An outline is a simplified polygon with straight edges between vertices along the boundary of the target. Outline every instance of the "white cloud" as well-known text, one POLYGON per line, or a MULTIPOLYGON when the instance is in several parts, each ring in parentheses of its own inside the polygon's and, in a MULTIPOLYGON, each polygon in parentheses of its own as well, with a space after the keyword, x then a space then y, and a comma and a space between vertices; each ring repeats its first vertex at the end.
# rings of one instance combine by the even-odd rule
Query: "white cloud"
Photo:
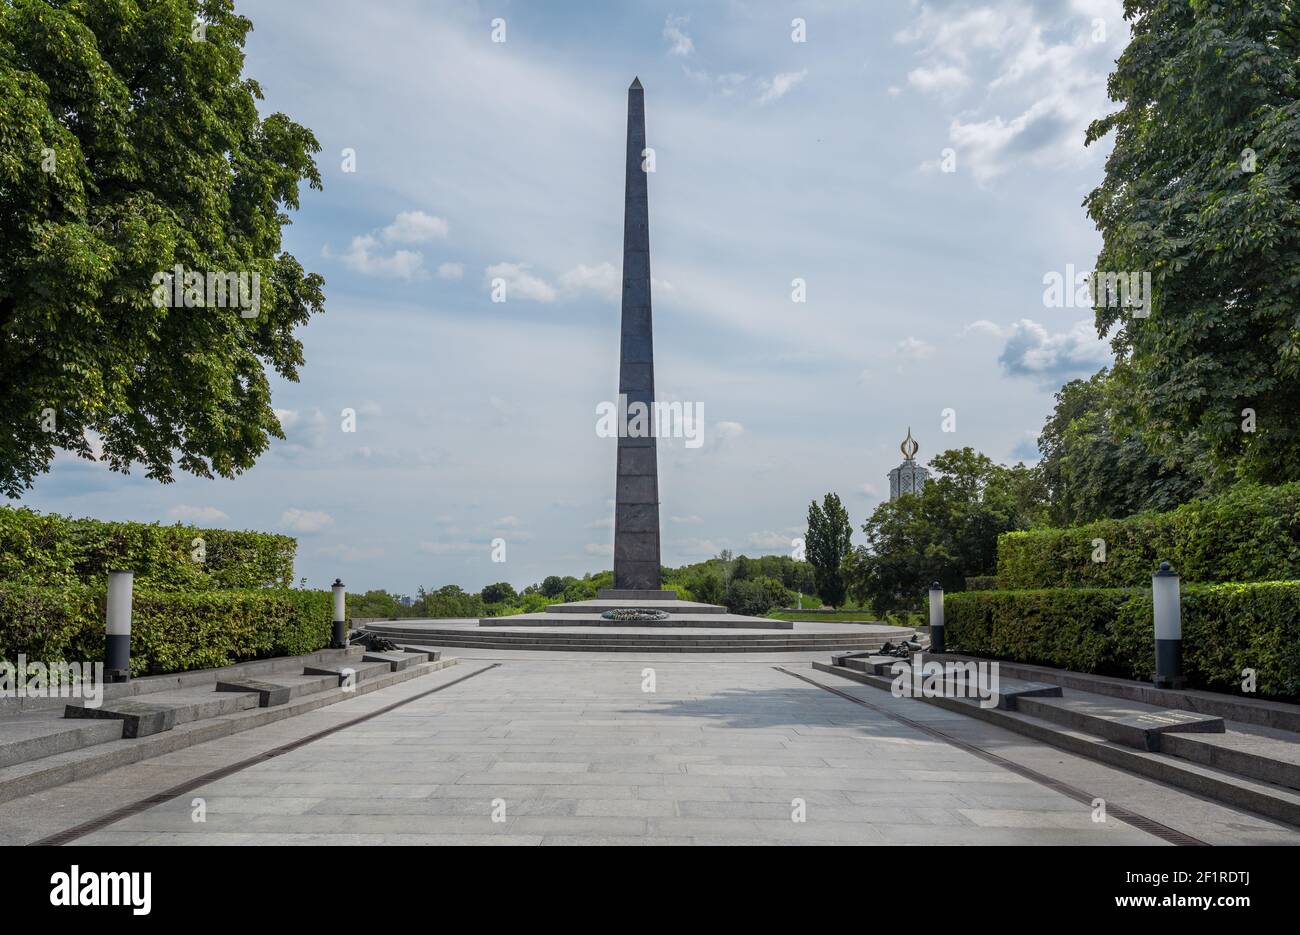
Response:
POLYGON ((672 551, 679 555, 695 558, 702 557, 712 557, 718 554, 726 548, 726 540, 719 540, 695 538, 689 538, 673 542, 672 551))
POLYGON ((503 262, 487 267, 485 272, 489 280, 498 279, 504 280, 506 287, 506 300, 523 299, 549 303, 556 300, 558 294, 557 289, 551 284, 529 272, 529 265, 503 262))
POLYGON ((1088 320, 1078 321, 1068 331, 1052 334, 1042 324, 1023 318, 1008 329, 1008 338, 998 361, 1009 375, 1035 378, 1046 386, 1055 386, 1066 380, 1091 374, 1112 362, 1107 342, 1097 336, 1092 322, 1088 320))
POLYGON ((679 56, 688 56, 695 50, 691 37, 686 34, 683 27, 689 22, 689 16, 676 16, 670 13, 666 19, 662 36, 671 43, 669 54, 679 56))
POLYGON ((302 455, 309 451, 320 449, 325 444, 328 422, 320 408, 310 410, 282 409, 274 409, 286 439, 284 443, 277 444, 273 450, 291 457, 302 455))
POLYGON ((697 515, 689 515, 687 516, 671 516, 670 520, 673 524, 684 525, 696 525, 704 523, 702 518, 697 515))
POLYGON ((781 533, 770 531, 750 532, 748 539, 750 545, 764 549, 783 549, 791 547, 791 537, 781 533))
POLYGON ((921 63, 908 73, 909 84, 926 93, 953 94, 978 83, 985 91, 977 106, 951 115, 948 141, 958 153, 958 172, 968 170, 983 184, 1023 164, 1056 169, 1064 162, 1084 160, 1083 137, 1089 122, 1111 109, 1105 93, 1106 75, 1116 54, 1112 41, 1126 38, 1119 0, 1060 0, 1045 7, 1016 0, 999 0, 958 11, 944 3, 922 2, 914 22, 895 36, 898 42, 917 46, 921 63), (1098 17, 1110 23, 1106 42, 1093 41, 1093 21, 1098 17))
POLYGON ((966 87, 971 80, 959 67, 952 65, 941 65, 933 67, 919 67, 908 73, 908 81, 911 86, 924 93, 950 93, 966 87))
POLYGON ((593 556, 612 557, 614 552, 614 548, 612 544, 606 543, 589 543, 584 546, 585 553, 593 556))
POLYGON ((418 211, 399 212, 394 221, 383 229, 382 235, 385 243, 422 243, 437 238, 445 238, 449 232, 449 226, 447 220, 418 211))
POLYGON ((997 337, 1004 336, 1004 329, 999 326, 995 323, 985 319, 981 319, 968 324, 962 331, 963 335, 970 333, 985 334, 997 337))
POLYGON ((321 547, 317 550, 318 554, 339 559, 345 562, 367 561, 383 557, 385 551, 379 547, 359 547, 340 544, 321 547))
POLYGON ((690 79, 708 85, 711 92, 715 92, 724 97, 733 96, 748 79, 747 74, 734 72, 716 74, 703 70, 692 69, 683 63, 683 72, 690 79))
POLYGON ((458 280, 462 278, 464 273, 464 265, 460 263, 450 262, 444 262, 438 266, 437 274, 439 278, 447 280, 458 280))
MULTIPOLYGON (((423 254, 405 249, 399 249, 391 253, 383 253, 379 239, 372 234, 353 236, 347 252, 338 257, 349 268, 362 274, 385 278, 408 280, 416 279, 423 267, 423 254)), ((327 245, 322 252, 325 257, 332 259, 333 255, 327 245)))
POLYGON ((216 507, 208 506, 196 506, 183 504, 172 508, 168 511, 168 517, 186 522, 215 522, 229 519, 228 515, 216 507))
POLYGON ((500 528, 514 528, 521 525, 519 518, 513 515, 508 515, 499 518, 495 521, 495 525, 500 528))
POLYGON ((926 342, 915 337, 910 336, 899 342, 895 349, 895 354, 905 360, 922 360, 933 356, 935 348, 926 342))
MULTIPOLYGON (((583 292, 592 292, 606 299, 617 299, 621 296, 622 280, 619 269, 607 261, 592 266, 579 264, 560 275, 556 284, 533 272, 530 264, 502 262, 486 268, 488 280, 499 278, 506 282, 506 300, 520 298, 548 303, 563 298, 572 298, 583 292)), ((671 291, 671 284, 664 283, 665 287, 671 291)))
POLYGON ((292 531, 304 534, 311 534, 319 532, 334 525, 334 518, 327 513, 320 511, 309 511, 292 508, 282 512, 280 519, 280 525, 292 531))
POLYGON ((745 430, 741 423, 733 421, 719 421, 714 424, 712 436, 715 447, 722 447, 729 444, 743 435, 745 430))
POLYGON ((759 98, 759 103, 764 104, 779 99, 784 96, 807 76, 807 69, 796 72, 789 72, 777 74, 770 81, 764 80, 760 82, 763 92, 759 98))
POLYGON ((591 290, 607 298, 614 299, 621 297, 622 280, 618 269, 608 262, 603 262, 595 266, 580 264, 562 275, 559 284, 565 289, 570 291, 591 290))
POLYGON ((488 551, 490 547, 488 543, 461 541, 456 542, 421 542, 417 547, 418 551, 429 554, 437 555, 460 554, 468 554, 488 551))
MULTIPOLYGON (((423 275, 424 255, 418 251, 402 248, 387 252, 386 248, 396 244, 418 244, 437 238, 445 238, 450 230, 446 220, 417 210, 399 212, 391 223, 378 231, 354 236, 351 240, 347 251, 338 257, 347 267, 365 275, 410 281, 423 275)), ((321 252, 327 258, 334 257, 327 244, 321 252)))

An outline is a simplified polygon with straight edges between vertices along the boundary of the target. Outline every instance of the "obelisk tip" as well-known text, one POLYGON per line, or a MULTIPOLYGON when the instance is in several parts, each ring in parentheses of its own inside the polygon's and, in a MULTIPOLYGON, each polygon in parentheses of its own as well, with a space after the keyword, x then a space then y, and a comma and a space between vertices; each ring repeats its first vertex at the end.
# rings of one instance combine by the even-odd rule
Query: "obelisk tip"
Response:
POLYGON ((628 90, 643 90, 643 87, 640 82, 639 77, 634 77, 633 81, 628 90))

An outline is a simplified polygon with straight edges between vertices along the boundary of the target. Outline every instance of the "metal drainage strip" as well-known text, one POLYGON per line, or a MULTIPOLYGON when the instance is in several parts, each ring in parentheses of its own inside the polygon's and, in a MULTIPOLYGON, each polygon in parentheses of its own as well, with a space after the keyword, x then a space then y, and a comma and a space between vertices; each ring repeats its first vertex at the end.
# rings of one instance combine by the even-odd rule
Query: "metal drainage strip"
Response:
MULTIPOLYGON (((1078 788, 947 734, 933 727, 890 711, 836 688, 828 686, 781 666, 773 668, 954 746, 987 761, 1029 779, 1090 807, 1096 797, 1078 788)), ((1125 808, 1106 802, 1106 814, 1169 843, 1180 846, 1211 846, 1206 842, 1125 808)))
POLYGON ((33 842, 28 846, 55 846, 62 845, 247 768, 292 751, 320 739, 401 707, 458 684, 498 666, 502 663, 494 663, 410 697, 275 748, 207 773, 117 809, 97 818, 33 842))

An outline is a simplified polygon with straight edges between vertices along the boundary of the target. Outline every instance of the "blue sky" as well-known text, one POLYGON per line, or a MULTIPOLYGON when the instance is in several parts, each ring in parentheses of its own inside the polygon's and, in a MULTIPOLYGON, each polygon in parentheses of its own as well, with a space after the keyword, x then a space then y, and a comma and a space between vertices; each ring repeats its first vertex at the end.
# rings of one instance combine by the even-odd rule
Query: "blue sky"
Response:
POLYGON ((596 437, 596 405, 616 395, 626 87, 637 74, 646 88, 648 142, 657 155, 649 186, 658 396, 704 405, 704 445, 659 443, 663 563, 695 562, 725 548, 750 554, 788 552, 812 498, 837 490, 857 528, 882 497, 909 425, 925 459, 948 447, 971 446, 1005 462, 1036 459, 1035 439, 1061 381, 1090 374, 1110 360, 1084 309, 1044 307, 1044 275, 1092 266, 1101 240, 1079 205, 1100 179, 1109 141, 1084 149, 1086 123, 1106 111, 1105 77, 1129 36, 1118 0, 876 0, 870 3, 470 3, 247 0, 236 7, 254 22, 245 71, 264 86, 266 111, 282 110, 317 133, 325 192, 305 192, 284 246, 326 279, 327 309, 301 333, 307 361, 300 384, 274 384, 286 434, 249 473, 229 481, 182 477, 168 487, 64 456, 21 502, 40 510, 98 517, 284 531, 299 537, 298 573, 317 587, 340 575, 353 589, 515 583, 611 567, 614 440, 596 437), (489 281, 506 279, 508 301, 491 302, 489 281), (506 562, 491 562, 490 540, 506 540, 506 562), (794 278, 806 280, 807 302, 790 301, 794 278), (791 41, 793 18, 806 20, 806 42, 791 41), (342 432, 342 409, 356 410, 356 432, 342 432), (941 432, 944 409, 956 410, 956 432, 941 432), (492 42, 492 19, 505 19, 505 42, 492 42), (355 151, 355 173, 342 169, 347 148, 355 151), (943 172, 944 149, 955 155, 955 172, 943 172))

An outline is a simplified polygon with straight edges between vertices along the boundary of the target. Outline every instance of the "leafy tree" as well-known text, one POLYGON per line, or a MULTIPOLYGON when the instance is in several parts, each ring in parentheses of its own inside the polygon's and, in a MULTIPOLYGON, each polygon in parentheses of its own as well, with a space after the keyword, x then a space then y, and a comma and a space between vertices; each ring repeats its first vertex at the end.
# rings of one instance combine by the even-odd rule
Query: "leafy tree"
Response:
POLYGON ((1151 453, 1141 435, 1131 432, 1117 434, 1112 425, 1115 404, 1110 397, 1115 389, 1105 368, 1087 380, 1073 380, 1057 391, 1055 412, 1047 419, 1038 442, 1042 458, 1038 466, 1047 502, 1046 521, 1057 526, 1076 525, 1103 518, 1120 518, 1145 509, 1168 510, 1212 490, 1207 479, 1206 452, 1195 436, 1160 458, 1151 453))
POLYGON ((436 591, 422 593, 422 616, 431 617, 461 617, 465 618, 482 617, 486 614, 481 595, 467 593, 456 585, 446 585, 436 591))
POLYGON ((778 580, 762 577, 749 579, 733 579, 727 586, 725 603, 731 613, 752 616, 762 616, 775 607, 785 606, 791 601, 791 597, 778 580))
POLYGON ((383 590, 371 590, 361 594, 346 594, 347 613, 350 618, 398 618, 410 615, 411 610, 398 602, 397 597, 383 590))
POLYGON ((485 586, 481 591, 480 595, 485 604, 492 604, 514 602, 518 596, 512 585, 506 582, 499 582, 485 586))
POLYGON ((322 280, 280 249, 286 209, 298 207, 300 182, 322 187, 312 154, 320 150, 313 133, 279 113, 259 116, 260 86, 242 75, 244 40, 252 25, 224 0, 9 0, 0 4, 0 307, 0 490, 15 497, 46 469, 60 447, 93 459, 90 431, 102 437, 104 458, 115 471, 141 463, 150 477, 169 482, 174 466, 199 476, 231 476, 248 468, 282 430, 272 409, 266 368, 295 381, 304 353, 293 332, 323 307, 322 280), (156 304, 156 277, 181 265, 187 273, 243 273, 259 276, 260 298, 254 318, 234 307, 178 307, 156 304))
POLYGON ((725 600, 724 584, 721 576, 716 570, 705 570, 695 577, 689 579, 688 586, 697 601, 713 604, 722 604, 725 600))
POLYGON ((564 603, 595 599, 596 595, 596 589, 590 581, 573 579, 567 584, 562 593, 564 603))
POLYGON ((1188 443, 1189 434, 1205 439, 1218 471, 1270 483, 1300 478, 1300 319, 1296 285, 1300 282, 1300 8, 1294 0, 1190 0, 1126 0, 1125 13, 1134 34, 1109 81, 1109 94, 1122 108, 1089 127, 1088 143, 1116 131, 1103 182, 1084 202, 1104 237, 1098 270, 1152 273, 1150 317, 1134 317, 1128 308, 1099 306, 1095 312, 1099 334, 1112 330, 1120 436, 1137 431, 1162 458, 1188 443), (1254 432, 1247 430, 1246 409, 1254 410, 1254 432))
POLYGON ((540 590, 543 595, 549 598, 559 597, 563 593, 566 586, 565 580, 558 576, 552 575, 546 577, 541 584, 540 590))
POLYGON ((836 493, 826 493, 820 507, 815 500, 810 503, 808 514, 808 527, 805 539, 805 554, 813 569, 817 593, 825 604, 841 607, 846 593, 846 587, 840 565, 851 550, 852 529, 847 513, 836 493))
POLYGON ((862 527, 868 544, 855 550, 843 565, 851 593, 878 613, 916 608, 929 584, 936 579, 948 589, 961 589, 967 576, 991 574, 996 570, 997 535, 1028 526, 1030 516, 1040 508, 1028 494, 1035 489, 1035 473, 1022 465, 1005 468, 969 448, 942 452, 928 463, 934 474, 922 491, 880 504, 862 527))

